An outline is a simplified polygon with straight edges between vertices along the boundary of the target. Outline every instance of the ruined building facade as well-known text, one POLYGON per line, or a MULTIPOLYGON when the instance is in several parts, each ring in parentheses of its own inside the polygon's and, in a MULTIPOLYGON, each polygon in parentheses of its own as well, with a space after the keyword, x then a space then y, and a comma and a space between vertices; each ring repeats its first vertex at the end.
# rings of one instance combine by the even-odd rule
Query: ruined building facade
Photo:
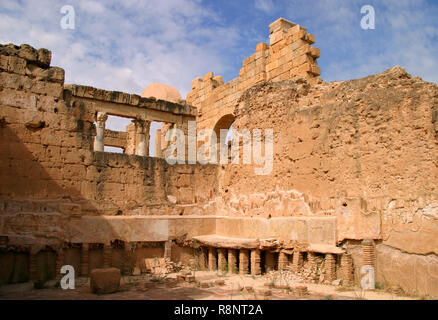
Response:
POLYGON ((260 43, 253 55, 244 60, 239 77, 227 83, 211 73, 192 81, 192 90, 184 101, 167 101, 76 85, 64 85, 64 69, 50 66, 51 51, 26 46, 0 45, 0 284, 56 277, 62 265, 72 264, 79 275, 88 275, 93 268, 115 265, 128 275, 136 266, 144 270, 143 262, 146 257, 162 256, 212 269, 227 267, 230 272, 259 274, 273 268, 290 268, 314 281, 330 282, 339 278, 345 283, 360 283, 362 265, 373 265, 377 282, 387 286, 395 285, 412 294, 438 296, 438 86, 407 74, 400 66, 359 80, 326 83, 319 77, 320 71, 316 61, 320 54, 319 49, 312 47, 315 38, 303 28, 282 18, 270 25, 270 45, 260 43), (162 138, 169 128, 178 128, 187 133, 189 121, 196 121, 197 128, 226 129, 233 123, 233 130, 274 128, 274 162, 272 175, 254 175, 254 165, 242 164, 169 164, 162 158, 167 142, 162 138), (104 128, 109 114, 133 119, 126 132, 116 132, 104 128), (149 157, 149 130, 151 121, 164 122, 156 140, 156 157, 149 157), (121 147, 124 154, 104 152, 104 146, 121 147))

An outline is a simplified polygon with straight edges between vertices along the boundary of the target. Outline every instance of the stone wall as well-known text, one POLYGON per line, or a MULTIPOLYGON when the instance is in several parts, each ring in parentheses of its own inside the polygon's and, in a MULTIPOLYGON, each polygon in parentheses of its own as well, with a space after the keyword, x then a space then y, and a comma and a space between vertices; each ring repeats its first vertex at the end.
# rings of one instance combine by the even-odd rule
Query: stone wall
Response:
MULTIPOLYGON (((111 107, 119 106, 123 114, 135 107, 142 109, 145 115, 153 117, 158 114, 163 119, 167 113, 171 121, 185 117, 193 118, 196 111, 193 107, 151 99, 139 98, 134 107, 135 95, 104 91, 88 87, 70 86, 64 90, 64 69, 50 66, 50 52, 44 49, 36 50, 26 45, 19 46, 7 45, 0 47, 0 225, 0 234, 9 236, 9 244, 44 244, 54 245, 66 241, 66 227, 71 219, 83 216, 118 215, 165 215, 210 214, 215 213, 209 209, 204 210, 203 204, 208 204, 215 191, 216 179, 216 168, 211 166, 171 166, 163 159, 124 154, 95 152, 93 148, 96 112, 105 107, 104 103, 112 103, 111 107), (88 100, 84 103, 77 101, 78 97, 88 100)), ((121 135, 106 131, 106 136, 120 142, 121 135)))
MULTIPOLYGON (((218 196, 218 214, 251 217, 304 216, 324 217, 329 216, 336 217, 336 234, 338 246, 346 240, 374 239, 396 250, 401 250, 407 257, 411 255, 430 255, 434 257, 423 261, 433 261, 438 253, 438 173, 437 163, 438 144, 435 114, 438 107, 438 86, 409 75, 400 67, 394 67, 382 73, 357 80, 328 83, 321 82, 311 85, 305 81, 290 81, 263 83, 250 88, 243 94, 234 110, 236 121, 233 127, 237 131, 245 129, 274 129, 274 163, 272 175, 254 175, 254 165, 226 165, 219 171, 220 185, 218 196)), ((436 281, 436 271, 431 271, 424 276, 431 281, 436 281)), ((388 254, 379 254, 381 264, 388 258, 388 254)), ((426 290, 428 294, 436 294, 436 285, 434 291, 426 290)), ((356 259, 355 264, 360 267, 362 261, 356 259)), ((388 273, 390 267, 378 272, 388 273)))
MULTIPOLYGON (((187 102, 198 108, 197 129, 214 129, 221 119, 233 113, 235 105, 244 91, 256 84, 266 81, 277 81, 304 78, 312 81, 320 74, 320 70, 316 63, 316 59, 320 57, 320 49, 311 46, 315 41, 314 36, 299 25, 284 19, 280 18, 269 26, 270 32, 270 46, 262 42, 257 45, 255 53, 243 61, 243 65, 238 77, 224 84, 221 76, 214 76, 213 72, 206 74, 201 78, 197 78, 192 81, 192 90, 187 96, 187 102)), ((224 125, 226 130, 233 120, 232 116, 224 125)))

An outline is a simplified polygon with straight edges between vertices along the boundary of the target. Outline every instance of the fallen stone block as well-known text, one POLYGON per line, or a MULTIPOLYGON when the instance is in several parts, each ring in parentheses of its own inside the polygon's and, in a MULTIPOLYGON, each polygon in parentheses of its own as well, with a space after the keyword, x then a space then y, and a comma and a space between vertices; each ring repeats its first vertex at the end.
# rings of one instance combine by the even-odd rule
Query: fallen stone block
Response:
POLYGON ((101 269, 95 269, 91 271, 90 276, 90 288, 93 293, 100 294, 107 294, 116 292, 119 289, 121 276, 120 270, 116 268, 103 268, 101 269))
POLYGON ((218 286, 222 286, 225 285, 225 281, 223 280, 216 280, 215 279, 214 284, 218 286))

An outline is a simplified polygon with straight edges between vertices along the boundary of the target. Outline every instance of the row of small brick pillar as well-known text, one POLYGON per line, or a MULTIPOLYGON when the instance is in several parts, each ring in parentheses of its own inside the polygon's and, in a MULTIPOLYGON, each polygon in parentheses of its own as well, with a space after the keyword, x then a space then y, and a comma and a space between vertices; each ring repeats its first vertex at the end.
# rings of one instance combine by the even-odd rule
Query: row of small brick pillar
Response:
MULTIPOLYGON (((89 275, 89 244, 85 243, 81 246, 80 266, 79 275, 85 276, 89 275)), ((37 259, 37 253, 33 254, 32 251, 30 255, 29 271, 30 279, 33 280, 37 279, 38 266, 37 259)), ((104 255, 103 268, 107 268, 111 267, 112 249, 112 245, 104 245, 103 248, 104 255)), ((60 274, 61 269, 64 264, 64 250, 59 248, 56 252, 56 264, 55 266, 56 274, 60 274)), ((128 255, 130 250, 133 248, 131 244, 125 244, 126 255, 128 255)), ((125 264, 125 273, 129 272, 130 265, 125 264)))
MULTIPOLYGON (((248 274, 257 275, 261 275, 261 260, 260 256, 261 252, 259 249, 231 249, 208 247, 208 266, 209 270, 214 270, 218 269, 223 271, 227 270, 231 273, 238 273, 242 275, 248 274), (239 259, 239 270, 237 270, 237 259, 239 259), (248 269, 250 265, 251 270, 248 269)), ((341 274, 343 279, 348 283, 352 283, 354 279, 353 262, 351 255, 344 253, 341 257, 341 274)), ((326 269, 328 280, 332 281, 337 279, 336 264, 336 255, 329 253, 325 255, 326 269)), ((296 251, 293 255, 292 262, 292 269, 295 273, 299 273, 303 266, 303 252, 296 251)), ((266 250, 265 255, 266 272, 274 270, 276 262, 276 257, 274 253, 266 250)), ((278 270, 285 270, 289 264, 289 260, 286 253, 279 251, 278 258, 278 270)), ((315 261, 315 253, 308 251, 308 259, 311 264, 315 261)))
POLYGON ((260 253, 260 249, 254 249, 250 250, 246 249, 231 249, 208 247, 208 266, 209 270, 214 270, 218 269, 223 271, 227 269, 231 273, 247 274, 250 273, 253 275, 261 275, 260 253), (239 270, 237 270, 237 261, 239 261, 239 270), (251 270, 248 269, 251 265, 251 270), (251 264, 249 263, 251 258, 251 264))

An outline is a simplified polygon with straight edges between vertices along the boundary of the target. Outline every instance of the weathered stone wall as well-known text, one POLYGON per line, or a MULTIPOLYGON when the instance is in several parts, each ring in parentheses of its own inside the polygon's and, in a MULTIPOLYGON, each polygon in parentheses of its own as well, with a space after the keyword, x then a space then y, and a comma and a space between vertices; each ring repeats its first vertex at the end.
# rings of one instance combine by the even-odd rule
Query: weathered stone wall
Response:
MULTIPOLYGON (((221 76, 214 76, 213 72, 207 74, 202 78, 197 78, 192 81, 192 90, 187 96, 187 102, 198 108, 197 126, 199 130, 204 128, 213 129, 222 117, 233 114, 234 107, 243 92, 247 89, 258 83, 266 81, 277 81, 303 78, 311 81, 320 74, 320 70, 316 63, 316 59, 320 57, 320 49, 309 46, 315 42, 314 36, 306 31, 303 27, 287 20, 280 18, 269 26, 270 32, 270 46, 262 42, 258 44, 255 53, 243 61, 243 65, 238 77, 224 84, 221 76)), ((227 123, 228 127, 232 123, 227 123)))
MULTIPOLYGON (((438 86, 409 75, 400 67, 394 67, 380 74, 346 82, 325 83, 321 82, 312 86, 304 81, 287 81, 275 83, 262 83, 246 91, 233 112, 236 116, 235 130, 274 129, 274 165, 272 175, 255 175, 253 165, 227 165, 219 173, 221 186, 218 196, 218 213, 239 216, 269 217, 282 216, 336 216, 338 244, 347 239, 375 239, 406 254, 429 255, 436 257, 438 250, 438 172, 437 164, 438 144, 435 114, 438 107, 438 86)), ((431 281, 437 278, 436 271, 431 270, 426 276, 431 281)), ((380 254, 382 260, 388 256, 380 254)))
MULTIPOLYGON (((86 103, 76 103, 74 94, 79 95, 82 87, 72 86, 67 90, 63 89, 64 69, 50 66, 50 52, 43 49, 37 50, 25 45, 20 47, 8 45, 0 47, 0 201, 0 234, 9 236, 9 244, 15 243, 24 245, 37 243, 54 245, 66 241, 66 227, 71 219, 86 215, 167 215, 212 214, 212 209, 204 210, 203 204, 208 204, 215 191, 216 179, 216 168, 211 166, 171 166, 163 159, 98 152, 93 151, 95 113, 105 101, 86 96, 93 109, 86 103)), ((186 105, 171 104, 169 111, 166 102, 140 98, 137 107, 144 109, 144 113, 164 116, 168 109, 170 116, 182 118, 187 113, 192 117, 193 108, 186 105)), ((119 97, 132 96, 114 92, 108 99, 120 104, 119 97)), ((106 93, 86 86, 84 97, 89 91, 106 93)), ((133 102, 130 98, 123 107, 128 110, 133 102)))

